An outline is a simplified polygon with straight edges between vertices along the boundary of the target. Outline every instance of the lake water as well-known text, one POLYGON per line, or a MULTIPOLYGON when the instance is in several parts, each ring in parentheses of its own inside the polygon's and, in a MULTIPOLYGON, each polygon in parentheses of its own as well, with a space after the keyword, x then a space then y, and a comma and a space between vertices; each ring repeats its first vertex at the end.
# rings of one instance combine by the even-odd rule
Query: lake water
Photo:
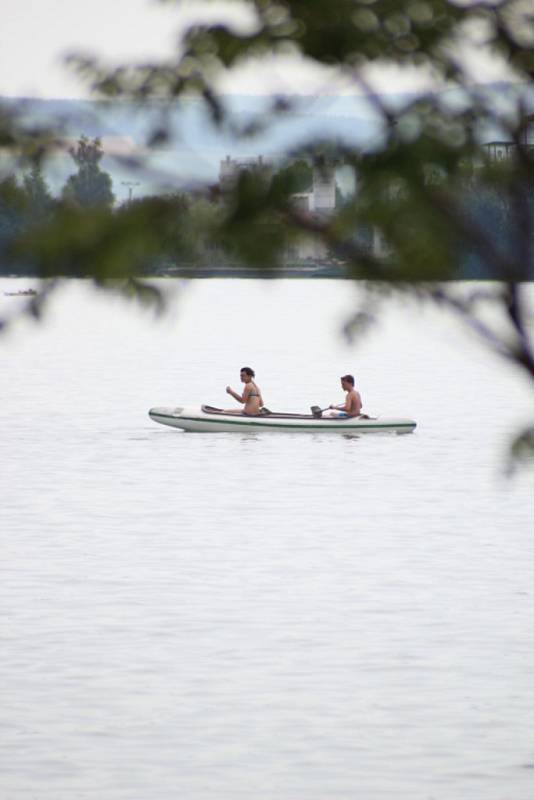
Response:
MULTIPOLYGON (((4 800, 326 800, 450 800, 456 798, 531 800, 534 795, 534 470, 505 481, 502 472, 508 440, 533 416, 532 387, 440 312, 398 300, 385 307, 380 324, 350 347, 338 331, 359 298, 351 284, 339 281, 210 281, 174 283, 177 298, 168 316, 161 320, 75 282, 56 294, 44 325, 25 322, 0 339, 2 368, 1 525, 0 794, 4 800), (342 400, 338 377, 353 371, 367 412, 415 417, 419 424, 415 435, 348 437, 316 434, 188 434, 154 424, 147 416, 148 407, 200 401, 227 406, 226 383, 239 388, 239 367, 252 365, 269 408, 297 411, 342 400)), ((14 309, 24 301, 3 295, 30 282, 1 280, 0 313, 14 309)))

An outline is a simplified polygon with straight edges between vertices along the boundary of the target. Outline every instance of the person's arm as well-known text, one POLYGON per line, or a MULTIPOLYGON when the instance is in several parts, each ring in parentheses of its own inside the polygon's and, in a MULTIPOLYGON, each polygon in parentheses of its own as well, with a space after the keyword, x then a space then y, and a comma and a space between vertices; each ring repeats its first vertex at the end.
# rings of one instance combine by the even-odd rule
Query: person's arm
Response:
POLYGON ((243 392, 242 396, 236 392, 229 386, 226 387, 226 392, 232 396, 236 400, 240 403, 246 404, 248 396, 250 390, 247 385, 243 392))
POLYGON ((347 408, 348 404, 346 399, 345 402, 341 404, 335 405, 337 404, 330 404, 329 408, 332 409, 338 410, 347 411, 347 408))

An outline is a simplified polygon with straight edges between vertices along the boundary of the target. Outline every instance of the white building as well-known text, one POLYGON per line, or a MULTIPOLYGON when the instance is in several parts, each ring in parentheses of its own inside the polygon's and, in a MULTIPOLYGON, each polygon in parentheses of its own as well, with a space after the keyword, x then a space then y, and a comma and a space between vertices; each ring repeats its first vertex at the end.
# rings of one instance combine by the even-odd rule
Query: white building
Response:
MULTIPOLYGON (((336 190, 335 169, 328 167, 320 167, 314 166, 312 191, 308 193, 300 193, 292 196, 294 205, 300 212, 316 218, 323 218, 329 216, 335 211, 336 203, 336 190)), ((312 235, 303 234, 298 241, 288 248, 287 259, 323 261, 328 257, 328 251, 325 244, 312 235)))
MULTIPOLYGON (((517 146, 515 142, 507 141, 490 141, 483 146, 485 148, 491 161, 498 161, 507 160, 515 154, 517 146)), ((521 135, 521 145, 526 149, 530 151, 534 150, 534 115, 532 114, 526 118, 524 128, 521 135)))
MULTIPOLYGON (((300 212, 315 217, 324 217, 333 213, 336 206, 336 184, 334 168, 325 166, 321 167, 313 166, 313 182, 311 191, 292 195, 293 206, 300 212)), ((255 157, 233 158, 228 156, 220 162, 219 177, 219 186, 223 192, 232 188, 235 184, 240 174, 245 171, 260 173, 271 179, 275 166, 273 160, 259 156, 255 157)), ((324 261, 328 255, 326 246, 311 235, 304 234, 287 247, 286 259, 290 261, 324 261)))
POLYGON ((333 167, 320 167, 314 166, 313 173, 313 210, 319 213, 331 213, 335 210, 336 204, 336 188, 335 171, 333 167))
POLYGON ((516 147, 515 143, 507 141, 492 141, 484 145, 485 148, 491 161, 500 161, 509 159, 514 152, 516 147))

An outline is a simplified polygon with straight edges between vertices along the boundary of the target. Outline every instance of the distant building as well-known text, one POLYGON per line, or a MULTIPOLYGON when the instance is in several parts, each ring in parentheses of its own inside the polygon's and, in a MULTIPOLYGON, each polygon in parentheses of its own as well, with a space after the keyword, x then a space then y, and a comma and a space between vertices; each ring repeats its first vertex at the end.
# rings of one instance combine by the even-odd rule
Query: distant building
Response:
MULTIPOLYGON (((336 185, 334 168, 313 166, 313 182, 312 191, 308 193, 300 193, 292 195, 292 202, 295 209, 302 213, 318 220, 329 216, 335 211, 336 203, 336 185)), ((326 245, 314 236, 304 234, 287 248, 286 260, 311 261, 325 261, 329 255, 326 245)))
POLYGON ((336 188, 335 171, 333 167, 320 167, 314 166, 313 175, 313 198, 314 210, 319 213, 331 213, 335 210, 336 204, 336 188))
POLYGON ((300 212, 304 213, 308 213, 314 210, 314 202, 313 193, 299 193, 291 195, 292 204, 294 208, 300 212))
POLYGON ((509 159, 514 153, 517 145, 513 142, 505 141, 492 141, 483 145, 491 161, 500 161, 509 159))
MULTIPOLYGON (((515 154, 517 147, 516 143, 511 141, 492 141, 485 144, 484 146, 491 161, 500 161, 509 159, 515 154)), ((534 151, 534 114, 530 114, 526 119, 526 124, 522 136, 521 145, 529 151, 534 151)))
MULTIPOLYGON (((335 171, 333 167, 313 167, 313 182, 311 191, 294 194, 291 198, 294 208, 300 212, 314 218, 323 218, 334 212, 336 205, 336 188, 335 171)), ((275 172, 275 161, 260 155, 256 157, 234 158, 228 156, 220 162, 219 177, 219 185, 222 192, 230 190, 235 184, 240 174, 246 171, 260 173, 270 180, 275 172)), ((323 242, 319 241, 312 235, 304 234, 286 247, 285 261, 324 261, 328 256, 328 251, 323 242)))

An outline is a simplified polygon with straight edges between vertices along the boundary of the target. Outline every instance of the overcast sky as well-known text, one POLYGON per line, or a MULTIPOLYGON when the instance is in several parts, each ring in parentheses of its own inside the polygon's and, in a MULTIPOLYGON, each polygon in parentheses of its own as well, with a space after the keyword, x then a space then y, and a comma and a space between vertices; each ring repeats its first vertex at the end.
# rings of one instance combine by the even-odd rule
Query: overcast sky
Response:
MULTIPOLYGON (((205 18, 220 12, 222 7, 236 25, 246 28, 252 21, 242 13, 243 4, 237 0, 226 2, 184 0, 174 3, 159 3, 154 0, 34 0, 0 0, 1 19, 0 36, 0 95, 9 96, 56 97, 87 97, 87 90, 62 61, 71 52, 98 54, 111 61, 144 60, 150 58, 163 58, 174 52, 178 30, 200 13, 205 18)), ((221 85, 223 90, 250 93, 276 91, 292 93, 347 91, 347 87, 333 86, 329 75, 279 61, 262 69, 252 68, 242 71, 238 77, 221 85)), ((388 90, 415 89, 422 81, 412 73, 403 76, 395 69, 380 82, 388 90)), ((496 80, 504 75, 493 60, 479 72, 483 80, 496 80)))
POLYGON ((63 63, 64 55, 73 51, 99 53, 107 57, 117 59, 170 53, 172 45, 171 9, 145 0, 91 0, 87 2, 80 0, 0 0, 2 19, 0 30, 0 94, 11 96, 70 97, 84 95, 84 88, 63 63))

